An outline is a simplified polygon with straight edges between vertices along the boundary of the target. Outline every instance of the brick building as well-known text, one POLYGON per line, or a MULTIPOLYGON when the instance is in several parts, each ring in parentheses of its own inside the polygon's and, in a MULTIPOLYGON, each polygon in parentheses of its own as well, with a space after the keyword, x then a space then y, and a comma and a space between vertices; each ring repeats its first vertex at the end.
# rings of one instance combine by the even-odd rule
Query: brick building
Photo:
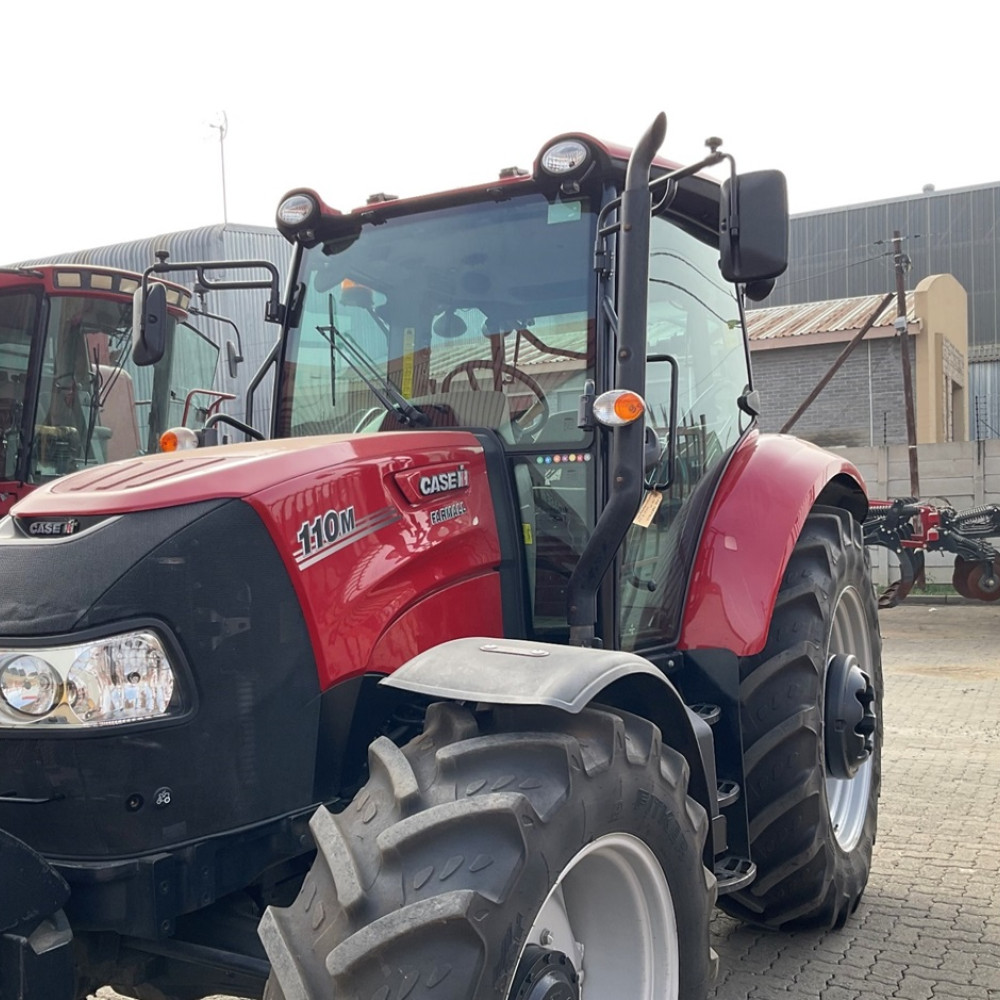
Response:
MULTIPOLYGON (((747 314, 754 378, 762 403, 761 425, 764 430, 779 431, 872 315, 878 313, 868 333, 790 432, 827 447, 899 444, 907 441, 900 343, 895 324, 897 311, 894 297, 887 304, 882 294, 830 301, 785 305, 754 310, 747 314)), ((968 440, 968 305, 965 290, 953 276, 945 274, 924 278, 914 291, 906 292, 907 318, 918 443, 968 440)))

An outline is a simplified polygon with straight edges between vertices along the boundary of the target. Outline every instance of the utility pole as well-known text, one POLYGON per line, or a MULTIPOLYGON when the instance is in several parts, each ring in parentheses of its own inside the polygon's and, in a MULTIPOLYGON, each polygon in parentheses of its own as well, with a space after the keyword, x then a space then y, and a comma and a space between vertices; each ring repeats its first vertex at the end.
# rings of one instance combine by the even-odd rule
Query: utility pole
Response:
POLYGON ((894 259, 896 282, 897 314, 895 325, 900 341, 907 437, 910 483, 910 494, 915 497, 920 496, 913 387, 909 347, 904 271, 910 260, 902 253, 902 237, 897 229, 893 234, 894 259))

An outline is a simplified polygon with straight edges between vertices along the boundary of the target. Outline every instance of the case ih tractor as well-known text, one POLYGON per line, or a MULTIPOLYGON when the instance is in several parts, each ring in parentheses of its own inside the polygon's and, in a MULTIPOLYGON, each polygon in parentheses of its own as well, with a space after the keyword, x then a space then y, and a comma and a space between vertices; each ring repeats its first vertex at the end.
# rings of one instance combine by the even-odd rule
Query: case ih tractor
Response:
POLYGON ((133 294, 140 286, 141 275, 113 268, 65 264, 0 269, 0 514, 6 514, 17 500, 41 483, 82 468, 157 451, 160 436, 168 428, 196 415, 198 403, 207 414, 221 399, 212 390, 220 349, 188 322, 191 293, 178 285, 161 283, 166 304, 162 337, 165 349, 155 365, 131 358, 133 294))
MULTIPOLYGON (((787 215, 783 176, 769 171, 739 175, 713 139, 703 161, 682 169, 656 157, 666 126, 661 115, 631 153, 578 134, 546 143, 530 172, 510 168, 492 183, 404 201, 381 195, 345 214, 303 189, 282 201, 277 222, 295 249, 280 341, 272 358, 276 402, 268 439, 139 458, 67 476, 25 497, 0 527, 0 755, 3 762, 0 996, 63 998, 109 982, 134 995, 194 997, 217 991, 283 998, 558 1000, 703 996, 715 970, 708 927, 712 905, 762 927, 841 926, 857 906, 869 874, 879 788, 880 644, 861 528, 869 504, 858 472, 842 459, 793 438, 758 433, 743 322, 743 297, 762 297, 785 266, 787 215), (725 161, 731 176, 721 186, 701 171, 725 161)), ((160 310, 147 300, 141 314, 155 328, 160 310)))

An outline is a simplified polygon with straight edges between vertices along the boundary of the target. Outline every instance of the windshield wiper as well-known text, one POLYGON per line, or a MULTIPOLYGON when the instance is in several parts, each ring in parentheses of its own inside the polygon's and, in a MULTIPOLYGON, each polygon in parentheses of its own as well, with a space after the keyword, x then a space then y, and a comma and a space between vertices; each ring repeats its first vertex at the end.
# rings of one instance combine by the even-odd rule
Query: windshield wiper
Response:
POLYGON ((413 426, 426 426, 430 424, 430 418, 406 399, 389 379, 380 373, 374 362, 357 343, 337 329, 334 318, 334 300, 332 292, 329 296, 329 327, 317 327, 317 331, 329 341, 332 351, 346 362, 364 382, 387 411, 395 415, 403 424, 413 426))

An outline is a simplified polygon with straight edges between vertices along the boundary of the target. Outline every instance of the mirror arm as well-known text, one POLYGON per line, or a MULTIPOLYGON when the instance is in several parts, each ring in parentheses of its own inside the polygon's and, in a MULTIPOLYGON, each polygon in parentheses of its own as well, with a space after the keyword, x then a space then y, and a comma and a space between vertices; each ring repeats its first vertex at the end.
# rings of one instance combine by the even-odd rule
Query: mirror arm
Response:
POLYGON ((279 287, 279 274, 275 265, 269 261, 261 260, 169 262, 167 251, 159 250, 154 253, 158 261, 144 272, 144 283, 147 274, 154 273, 158 274, 191 271, 196 272, 196 281, 208 290, 268 289, 270 293, 265 309, 265 319, 269 322, 282 323, 284 318, 284 309, 280 302, 279 287), (267 270, 269 278, 242 279, 231 280, 207 277, 206 270, 249 269, 252 268, 267 270))

